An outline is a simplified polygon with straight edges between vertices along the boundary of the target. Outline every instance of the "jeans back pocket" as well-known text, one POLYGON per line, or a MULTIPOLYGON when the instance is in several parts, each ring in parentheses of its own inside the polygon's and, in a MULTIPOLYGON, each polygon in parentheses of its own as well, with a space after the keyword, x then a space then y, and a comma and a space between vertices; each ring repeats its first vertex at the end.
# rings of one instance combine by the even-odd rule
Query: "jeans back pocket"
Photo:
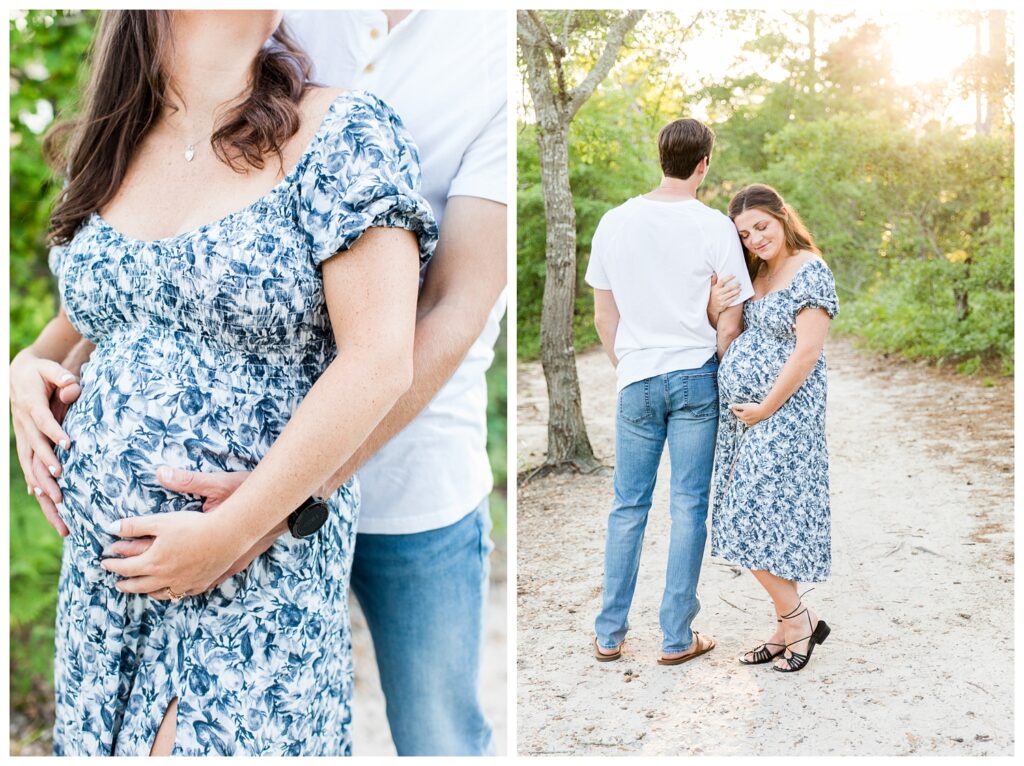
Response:
POLYGON ((700 418, 718 415, 718 408, 719 400, 718 391, 717 372, 701 374, 688 377, 687 384, 686 408, 696 417, 700 418))
POLYGON ((620 418, 633 423, 640 423, 650 420, 653 416, 653 411, 651 403, 651 397, 650 378, 629 384, 618 393, 618 414, 620 418))

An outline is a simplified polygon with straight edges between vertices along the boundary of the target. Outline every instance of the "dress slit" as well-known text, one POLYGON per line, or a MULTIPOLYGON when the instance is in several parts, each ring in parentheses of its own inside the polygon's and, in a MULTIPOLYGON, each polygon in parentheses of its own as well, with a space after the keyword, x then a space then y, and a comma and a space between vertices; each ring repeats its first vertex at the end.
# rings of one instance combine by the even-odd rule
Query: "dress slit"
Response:
POLYGON ((150 751, 150 756, 164 756, 173 755, 176 745, 178 704, 179 698, 176 694, 170 701, 165 709, 163 717, 156 729, 156 733, 150 751), (161 742, 161 735, 165 730, 166 726, 170 731, 170 739, 168 748, 164 742, 161 742), (158 743, 160 746, 160 752, 157 752, 158 743))

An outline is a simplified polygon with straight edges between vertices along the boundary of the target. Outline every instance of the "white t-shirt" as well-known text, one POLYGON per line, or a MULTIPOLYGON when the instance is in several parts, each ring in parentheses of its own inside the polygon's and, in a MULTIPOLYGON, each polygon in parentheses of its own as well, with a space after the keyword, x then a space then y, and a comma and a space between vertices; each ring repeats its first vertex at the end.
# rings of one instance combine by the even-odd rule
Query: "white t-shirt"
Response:
POLYGON ((616 372, 618 391, 631 383, 665 373, 702 367, 716 351, 716 331, 706 319, 712 273, 735 275, 742 289, 733 306, 754 295, 736 229, 728 217, 696 200, 659 201, 637 196, 604 214, 593 237, 589 264, 585 278, 592 287, 611 291, 620 315, 613 349, 619 361, 616 372))
MULTIPOLYGON (((418 146, 422 168, 422 191, 443 230, 444 210, 449 196, 471 196, 507 203, 506 12, 419 10, 402 19, 390 32, 383 11, 288 11, 284 17, 289 30, 314 63, 314 79, 325 85, 369 90, 395 108, 418 146)), ((504 291, 491 311, 483 331, 453 376, 421 413, 358 471, 362 493, 359 532, 379 534, 406 534, 440 528, 456 522, 480 504, 494 486, 486 449, 486 371, 492 362, 506 300, 504 291)))

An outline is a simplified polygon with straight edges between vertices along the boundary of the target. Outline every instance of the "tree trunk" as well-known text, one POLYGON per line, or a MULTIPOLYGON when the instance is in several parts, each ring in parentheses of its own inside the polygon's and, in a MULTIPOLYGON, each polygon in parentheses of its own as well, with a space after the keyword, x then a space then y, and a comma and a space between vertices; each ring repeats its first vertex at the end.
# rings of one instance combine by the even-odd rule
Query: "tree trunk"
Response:
MULTIPOLYGON (((607 31, 605 47, 597 61, 578 85, 569 90, 564 62, 568 40, 556 41, 537 12, 518 10, 517 15, 519 44, 528 74, 528 84, 536 118, 546 225, 546 270, 541 323, 541 357, 548 393, 548 452, 542 471, 571 466, 586 473, 600 467, 590 443, 583 417, 573 341, 573 324, 577 275, 575 214, 569 179, 568 154, 568 134, 573 117, 611 69, 628 33, 643 15, 642 11, 630 11, 613 22, 607 31)), ((566 15, 562 35, 568 35, 573 23, 572 15, 566 15)))
POLYGON ((576 292, 576 229, 575 214, 569 181, 567 126, 538 125, 539 149, 546 224, 546 271, 541 324, 541 358, 546 381, 549 407, 547 465, 572 464, 582 470, 594 470, 599 464, 593 453, 583 418, 573 339, 573 322, 576 292))

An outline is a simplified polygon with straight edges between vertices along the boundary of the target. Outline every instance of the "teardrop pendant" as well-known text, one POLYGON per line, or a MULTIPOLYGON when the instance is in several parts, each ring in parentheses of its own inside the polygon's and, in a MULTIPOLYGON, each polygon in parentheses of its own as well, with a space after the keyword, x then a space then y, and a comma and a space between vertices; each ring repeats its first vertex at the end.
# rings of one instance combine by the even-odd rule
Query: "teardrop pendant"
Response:
POLYGON ((194 157, 194 145, 189 145, 186 150, 184 154, 185 160, 190 163, 194 157))

